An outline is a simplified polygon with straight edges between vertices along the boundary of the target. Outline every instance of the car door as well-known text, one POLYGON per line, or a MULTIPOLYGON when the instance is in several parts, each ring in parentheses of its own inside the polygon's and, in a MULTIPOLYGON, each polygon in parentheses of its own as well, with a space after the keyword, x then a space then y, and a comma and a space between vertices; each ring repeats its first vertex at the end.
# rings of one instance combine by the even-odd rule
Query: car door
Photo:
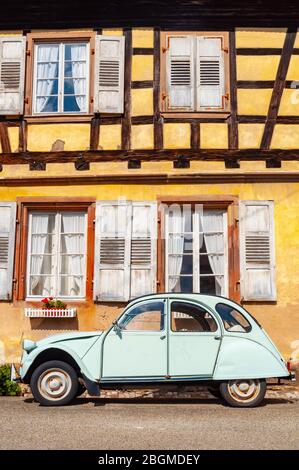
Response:
POLYGON ((128 378, 132 379, 153 378, 159 378, 164 377, 167 373, 167 340, 165 314, 166 305, 166 301, 162 300, 153 300, 138 303, 127 309, 123 316, 119 319, 118 324, 119 328, 112 328, 109 332, 104 340, 103 351, 103 358, 102 379, 108 379, 119 378, 124 380, 128 378))
POLYGON ((220 327, 216 319, 203 307, 198 304, 186 301, 171 300, 169 307, 170 312, 169 317, 169 375, 173 378, 177 376, 189 376, 212 377, 221 341, 221 332, 220 327))

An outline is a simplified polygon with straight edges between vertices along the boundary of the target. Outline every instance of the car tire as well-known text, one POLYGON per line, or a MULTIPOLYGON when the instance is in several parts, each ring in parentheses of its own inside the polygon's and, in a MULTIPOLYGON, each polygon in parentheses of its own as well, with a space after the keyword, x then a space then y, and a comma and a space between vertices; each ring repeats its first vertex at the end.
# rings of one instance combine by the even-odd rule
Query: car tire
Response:
POLYGON ((263 379, 239 379, 235 380, 226 381, 221 383, 219 389, 221 395, 224 400, 229 406, 236 407, 255 407, 259 405, 263 400, 265 396, 266 390, 266 381, 263 379))
POLYGON ((42 364, 35 369, 32 375, 30 383, 31 390, 35 400, 43 406, 61 406, 69 404, 77 395, 79 382, 77 374, 73 367, 66 363, 61 361, 49 361, 42 364))
POLYGON ((208 387, 208 390, 210 394, 214 397, 218 399, 221 399, 222 397, 220 392, 219 387, 208 387))

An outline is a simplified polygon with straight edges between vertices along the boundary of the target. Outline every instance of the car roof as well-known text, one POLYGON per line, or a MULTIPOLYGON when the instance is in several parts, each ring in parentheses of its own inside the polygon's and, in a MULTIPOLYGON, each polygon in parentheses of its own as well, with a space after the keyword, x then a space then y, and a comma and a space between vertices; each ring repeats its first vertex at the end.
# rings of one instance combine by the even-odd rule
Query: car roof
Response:
POLYGON ((234 301, 222 296, 212 295, 208 294, 192 293, 180 293, 168 292, 166 293, 157 293, 149 294, 137 297, 131 300, 129 304, 132 304, 141 300, 150 300, 156 298, 173 298, 191 300, 199 301, 208 305, 214 306, 218 303, 223 301, 231 303, 236 304, 234 301))

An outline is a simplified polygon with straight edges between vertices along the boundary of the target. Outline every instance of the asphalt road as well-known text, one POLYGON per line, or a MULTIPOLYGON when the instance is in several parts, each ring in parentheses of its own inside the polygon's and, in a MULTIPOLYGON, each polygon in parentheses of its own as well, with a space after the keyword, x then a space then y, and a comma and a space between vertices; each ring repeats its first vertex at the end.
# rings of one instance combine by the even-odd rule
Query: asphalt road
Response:
POLYGON ((78 399, 69 407, 49 408, 41 407, 31 399, 0 397, 0 449, 7 449, 127 449, 180 449, 299 449, 299 401, 289 402, 282 399, 268 399, 262 407, 251 409, 235 409, 223 406, 216 399, 171 401, 119 400, 115 401, 99 399, 91 401, 87 399, 78 399))

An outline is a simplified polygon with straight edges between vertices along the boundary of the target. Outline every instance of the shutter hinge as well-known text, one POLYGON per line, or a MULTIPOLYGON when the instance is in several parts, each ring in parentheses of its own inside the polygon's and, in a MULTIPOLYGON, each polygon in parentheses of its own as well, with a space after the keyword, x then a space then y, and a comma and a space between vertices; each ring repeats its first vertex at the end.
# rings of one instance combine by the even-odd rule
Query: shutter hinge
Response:
POLYGON ((223 52, 228 53, 228 47, 223 47, 222 50, 223 52))
POLYGON ((26 53, 26 55, 29 56, 31 55, 30 49, 29 51, 27 48, 26 53))
POLYGON ((95 54, 95 50, 93 47, 91 50, 91 55, 94 55, 95 54))
POLYGON ((19 224, 20 223, 19 219, 16 219, 16 224, 19 224))
POLYGON ((96 222, 96 219, 93 219, 93 224, 97 223, 96 222))
POLYGON ((169 95, 165 93, 162 93, 161 97, 162 95, 162 100, 165 100, 168 96, 169 95))
POLYGON ((162 51, 163 53, 167 52, 168 49, 169 51, 169 46, 167 47, 162 47, 162 51))
POLYGON ((223 97, 224 99, 229 100, 230 96, 230 94, 228 93, 224 94, 223 97))

